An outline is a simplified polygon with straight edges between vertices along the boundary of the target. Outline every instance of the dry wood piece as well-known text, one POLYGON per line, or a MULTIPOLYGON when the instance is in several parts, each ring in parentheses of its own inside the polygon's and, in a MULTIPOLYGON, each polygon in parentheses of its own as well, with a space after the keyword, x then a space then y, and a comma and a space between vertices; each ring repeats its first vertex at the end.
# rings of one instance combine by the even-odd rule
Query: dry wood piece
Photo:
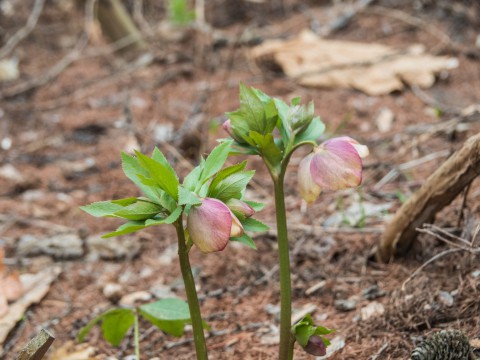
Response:
POLYGON ((20 352, 16 359, 17 360, 41 360, 55 339, 49 332, 44 329, 42 329, 40 333, 31 340, 20 352))
POLYGON ((99 0, 97 7, 97 17, 101 25, 102 31, 114 42, 122 39, 126 37, 134 37, 135 40, 129 47, 137 49, 145 48, 146 44, 127 11, 120 0, 99 0))
POLYGON ((453 155, 429 177, 420 189, 399 209, 390 223, 386 228, 379 243, 377 251, 377 259, 384 262, 388 261, 395 255, 403 255, 409 250, 416 237, 416 228, 433 221, 437 212, 447 205, 467 186, 480 174, 480 133, 468 139, 460 150, 453 155))

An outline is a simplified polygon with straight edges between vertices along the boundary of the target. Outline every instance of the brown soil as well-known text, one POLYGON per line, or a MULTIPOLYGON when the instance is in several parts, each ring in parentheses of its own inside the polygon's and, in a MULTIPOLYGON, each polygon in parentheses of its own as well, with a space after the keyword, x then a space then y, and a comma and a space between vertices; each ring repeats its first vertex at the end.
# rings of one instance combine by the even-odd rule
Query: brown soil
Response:
MULTIPOLYGON (((226 136, 218 125, 225 113, 238 107, 238 85, 240 81, 287 100, 295 96, 313 100, 330 134, 347 134, 368 145, 372 154, 366 159, 362 193, 364 201, 379 203, 393 202, 392 212, 400 206, 399 193, 409 197, 444 158, 426 162, 406 171, 378 190, 375 186, 393 167, 438 151, 458 149, 466 138, 480 131, 479 121, 465 123, 451 132, 411 133, 406 129, 423 124, 439 124, 453 117, 452 112, 480 101, 480 72, 478 53, 473 45, 480 31, 480 24, 470 17, 476 10, 463 1, 456 7, 433 6, 427 1, 401 1, 383 0, 378 5, 399 9, 407 16, 422 20, 423 26, 415 26, 395 18, 379 16, 367 10, 354 17, 345 28, 331 33, 330 38, 379 43, 402 47, 418 42, 440 53, 457 57, 460 65, 424 93, 447 110, 439 117, 431 116, 431 105, 410 90, 374 98, 352 90, 302 88, 279 74, 262 72, 246 58, 248 45, 210 46, 208 37, 187 33, 183 42, 168 43, 154 36, 149 51, 155 58, 149 65, 126 74, 121 71, 140 54, 123 53, 81 58, 44 86, 1 100, 0 138, 12 138, 12 148, 0 151, 0 165, 11 164, 26 178, 21 182, 0 178, 0 241, 13 268, 30 273, 56 262, 64 270, 41 303, 30 308, 4 344, 4 359, 13 359, 16 352, 43 326, 56 335, 56 346, 74 339, 79 329, 95 316, 114 306, 101 292, 107 282, 121 283, 124 295, 170 284, 178 296, 184 297, 183 288, 174 285, 179 279, 179 269, 176 257, 167 265, 162 258, 175 243, 174 231, 166 226, 128 236, 129 241, 142 244, 137 256, 111 260, 90 260, 88 254, 76 259, 54 259, 46 256, 26 258, 17 256, 17 245, 22 235, 51 235, 59 231, 57 224, 81 235, 84 240, 88 235, 111 231, 119 224, 113 220, 99 220, 82 213, 78 207, 91 202, 139 194, 122 172, 119 153, 130 143, 136 143, 146 153, 158 145, 182 175, 186 173, 202 153, 209 153, 217 138, 226 136), (381 108, 389 107, 396 116, 391 130, 380 134, 373 120, 381 108), (152 135, 156 125, 172 124, 176 136, 168 144, 156 142, 152 135), (438 39, 425 28, 432 25, 447 33, 453 43, 438 48, 438 39), (94 159, 94 166, 79 169, 86 159, 94 159)), ((293 276, 293 305, 296 310, 307 304, 316 305, 312 316, 344 339, 347 345, 330 359, 406 359, 416 344, 429 333, 446 328, 462 329, 469 338, 480 338, 480 277, 473 272, 480 269, 479 258, 462 252, 437 260, 422 271, 402 289, 402 283, 427 260, 448 247, 428 236, 420 236, 410 256, 384 265, 373 261, 372 254, 386 220, 367 218, 363 226, 326 230, 320 227, 330 215, 341 212, 355 201, 355 192, 326 193, 305 211, 297 194, 295 173, 301 152, 294 156, 286 184, 293 276), (386 308, 384 314, 365 321, 361 319, 361 309, 376 300, 386 308), (357 297, 356 309, 344 313, 335 307, 335 300, 357 297), (361 292, 376 285, 381 292, 377 299, 366 299, 361 292), (440 291, 453 293, 453 306, 441 301, 440 291), (306 290, 325 279, 325 286, 307 296, 306 290)), ((258 251, 232 245, 222 252, 205 256, 194 248, 190 257, 196 271, 202 310, 213 331, 207 342, 212 359, 275 359, 278 346, 265 342, 279 324, 276 313, 269 311, 280 303, 274 234, 256 236, 258 251)), ((20 59, 21 81, 30 81, 41 76, 73 47, 83 24, 83 9, 48 1, 35 29, 13 52, 20 59)), ((286 15, 281 15, 266 7, 262 16, 254 16, 258 9, 244 9, 241 21, 232 20, 223 31, 233 39, 248 27, 260 38, 293 36, 308 25, 308 16, 326 20, 333 16, 331 2, 295 1, 286 1, 286 15)), ((170 337, 141 322, 142 359, 194 359, 190 330, 182 340, 170 337)), ((475 180, 465 199, 458 199, 437 217, 436 226, 452 228, 464 237, 480 220, 480 180, 475 180)), ((258 217, 270 225, 274 220, 272 185, 261 163, 257 158, 248 165, 257 171, 249 196, 268 203, 258 217)), ((121 358, 132 353, 133 334, 117 349, 103 341, 98 327, 86 339, 105 359, 107 355, 121 358)), ((4 39, 25 22, 30 10, 24 8, 1 25, 4 39)), ((147 2, 145 15, 151 26, 164 16, 162 10, 147 2)), ((86 48, 107 49, 103 39, 95 39, 86 48)), ((310 359, 297 347, 294 359, 310 359)), ((16 83, 6 83, 0 90, 8 89, 16 83)))

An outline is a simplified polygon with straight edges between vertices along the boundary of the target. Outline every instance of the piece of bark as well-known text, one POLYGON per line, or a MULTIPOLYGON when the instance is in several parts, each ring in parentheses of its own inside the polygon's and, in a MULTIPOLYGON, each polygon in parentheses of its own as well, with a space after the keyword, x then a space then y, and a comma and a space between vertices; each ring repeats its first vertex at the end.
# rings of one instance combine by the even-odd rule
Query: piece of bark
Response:
POLYGON ((41 360, 44 356, 55 339, 54 336, 44 329, 42 329, 40 333, 31 340, 20 352, 16 359, 17 360, 41 360))
POLYGON ((454 200, 456 196, 480 174, 480 133, 468 139, 460 150, 459 150, 448 159, 428 178, 420 189, 410 198, 403 205, 397 212, 392 220, 387 226, 379 242, 376 256, 379 261, 388 262, 393 256, 406 254, 411 247, 417 235, 416 228, 433 221, 437 212, 454 200))

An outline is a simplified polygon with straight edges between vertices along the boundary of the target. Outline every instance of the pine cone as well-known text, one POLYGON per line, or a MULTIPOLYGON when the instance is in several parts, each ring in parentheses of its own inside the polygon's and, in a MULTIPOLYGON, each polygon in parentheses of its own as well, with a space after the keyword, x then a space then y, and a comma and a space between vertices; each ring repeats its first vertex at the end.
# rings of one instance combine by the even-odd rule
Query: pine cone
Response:
POLYGON ((461 331, 455 330, 443 330, 430 336, 412 351, 411 360, 471 360, 471 350, 469 342, 466 336, 461 331))

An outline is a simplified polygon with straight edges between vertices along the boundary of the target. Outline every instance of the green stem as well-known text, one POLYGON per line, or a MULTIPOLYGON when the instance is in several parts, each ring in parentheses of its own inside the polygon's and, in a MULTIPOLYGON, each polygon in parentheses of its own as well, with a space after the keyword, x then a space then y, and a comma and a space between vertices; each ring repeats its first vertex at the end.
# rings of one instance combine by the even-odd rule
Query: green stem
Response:
POLYGON ((203 322, 201 316, 199 303, 189 259, 188 253, 182 221, 182 216, 175 223, 178 241, 178 252, 181 270, 186 292, 191 318, 194 337, 194 342, 196 350, 196 354, 197 360, 208 360, 207 349, 203 329, 203 322))
POLYGON ((289 360, 293 359, 293 344, 291 332, 291 281, 290 270, 289 247, 287 229, 286 213, 284 195, 284 188, 283 184, 284 176, 283 170, 277 178, 273 177, 275 198, 277 230, 280 280, 281 307, 280 318, 280 333, 279 356, 279 360, 289 360))
POLYGON ((139 328, 138 315, 135 311, 134 324, 134 336, 135 350, 135 354, 136 360, 140 360, 140 349, 139 332, 139 328))

